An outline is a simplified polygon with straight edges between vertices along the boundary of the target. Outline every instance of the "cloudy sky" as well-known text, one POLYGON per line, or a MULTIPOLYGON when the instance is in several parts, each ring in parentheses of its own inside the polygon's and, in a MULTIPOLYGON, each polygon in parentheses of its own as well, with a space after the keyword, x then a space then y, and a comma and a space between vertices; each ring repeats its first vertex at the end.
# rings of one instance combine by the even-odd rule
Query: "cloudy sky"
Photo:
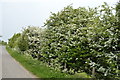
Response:
POLYGON ((50 15, 50 12, 55 12, 59 11, 68 5, 73 4, 74 9, 75 8, 82 7, 95 7, 103 4, 103 2, 107 2, 110 6, 115 6, 115 4, 120 0, 1 0, 0 5, 0 36, 2 33, 3 37, 2 39, 6 41, 15 33, 21 32, 22 28, 30 25, 31 26, 43 26, 44 23, 46 19, 48 19, 50 15))

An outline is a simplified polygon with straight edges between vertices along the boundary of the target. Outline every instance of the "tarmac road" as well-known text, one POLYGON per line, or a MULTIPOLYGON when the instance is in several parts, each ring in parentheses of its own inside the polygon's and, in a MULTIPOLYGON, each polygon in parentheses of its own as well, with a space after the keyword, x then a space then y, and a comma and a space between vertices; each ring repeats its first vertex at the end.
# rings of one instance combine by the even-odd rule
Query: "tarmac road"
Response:
MULTIPOLYGON (((0 46, 0 55, 2 52, 2 71, 0 69, 0 73, 1 71, 2 73, 2 78, 37 78, 29 72, 23 67, 18 63, 20 62, 15 61, 15 58, 14 60, 6 50, 5 46, 0 46)), ((0 60, 1 62, 1 58, 0 56, 0 60)), ((0 74, 1 76, 1 73, 0 74)))

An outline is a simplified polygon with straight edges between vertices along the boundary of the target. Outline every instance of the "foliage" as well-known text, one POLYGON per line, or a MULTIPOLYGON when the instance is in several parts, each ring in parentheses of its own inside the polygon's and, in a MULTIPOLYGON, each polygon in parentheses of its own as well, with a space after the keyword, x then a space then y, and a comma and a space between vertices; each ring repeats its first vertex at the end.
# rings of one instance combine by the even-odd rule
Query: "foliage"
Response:
POLYGON ((17 47, 18 38, 22 35, 19 33, 15 34, 14 34, 12 38, 9 39, 8 44, 10 48, 14 48, 17 47))
POLYGON ((41 28, 28 26, 28 28, 25 28, 22 34, 20 39, 19 40, 19 44, 18 44, 21 51, 25 51, 25 53, 28 53, 33 56, 33 58, 37 57, 37 56, 39 52, 40 45, 41 43, 40 44, 40 40, 42 33, 42 29, 41 28))
POLYGON ((48 28, 47 33, 45 33, 44 41, 47 41, 45 42, 41 42, 43 43, 42 46, 43 48, 39 51, 43 52, 40 54, 42 59, 43 60, 51 66, 57 68, 58 68, 66 72, 77 72, 80 70, 85 72, 91 75, 92 73, 92 69, 95 68, 96 77, 100 78, 107 77, 114 77, 116 74, 117 69, 116 68, 117 65, 115 60, 117 56, 116 53, 119 53, 119 42, 118 44, 119 38, 118 39, 119 32, 118 34, 119 30, 116 28, 118 27, 116 24, 116 16, 112 13, 113 9, 114 8, 110 7, 105 3, 105 4, 99 7, 100 8, 91 9, 93 8, 86 9, 81 7, 77 9, 73 9, 72 6, 69 6, 65 8, 60 12, 56 13, 52 13, 52 16, 46 21, 45 25, 48 28))
MULTIPOLYGON (((119 59, 118 61, 120 54, 120 37, 119 16, 119 2, 116 8, 116 12, 118 13, 114 14, 113 12, 115 9, 107 5, 107 3, 104 3, 104 4, 98 7, 94 8, 89 8, 87 9, 83 7, 78 7, 80 8, 75 9, 70 5, 66 7, 61 11, 57 13, 52 13, 52 14, 49 19, 45 22, 46 29, 42 29, 37 27, 31 27, 25 28, 21 35, 18 39, 18 43, 17 44, 19 49, 25 53, 31 54, 30 55, 34 58, 36 58, 54 69, 73 74, 80 72, 85 72, 90 75, 96 75, 93 77, 100 78, 115 78, 119 76, 118 67, 119 59)), ((10 45, 12 49, 16 46, 10 43, 16 43, 16 35, 14 35, 9 41, 9 47, 10 45)))
MULTIPOLYGON (((119 48, 117 49, 120 49, 120 1, 119 1, 116 6, 116 10, 117 20, 117 24, 118 28, 117 26, 118 32, 117 34, 119 35, 117 35, 119 40, 118 39, 118 44, 119 48)), ((118 56, 117 59, 117 64, 118 64, 117 68, 119 69, 118 73, 119 73, 118 75, 120 75, 120 57, 120 52, 116 55, 118 56)))
POLYGON ((20 51, 26 51, 28 48, 28 37, 25 35, 26 31, 24 31, 21 35, 18 40, 18 47, 20 51))
POLYGON ((7 45, 7 42, 3 41, 0 40, 0 45, 7 45))
POLYGON ((119 1, 116 6, 116 13, 118 17, 118 26, 120 26, 120 1, 119 1))

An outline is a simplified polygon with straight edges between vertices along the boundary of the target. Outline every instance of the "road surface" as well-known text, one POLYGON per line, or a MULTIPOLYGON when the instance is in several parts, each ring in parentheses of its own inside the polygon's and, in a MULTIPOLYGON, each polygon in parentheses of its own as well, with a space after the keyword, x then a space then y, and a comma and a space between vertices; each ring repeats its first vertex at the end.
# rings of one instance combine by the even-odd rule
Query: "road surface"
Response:
POLYGON ((0 46, 0 51, 2 51, 2 78, 37 78, 29 72, 16 61, 14 60, 16 59, 14 59, 9 55, 4 46, 0 46))

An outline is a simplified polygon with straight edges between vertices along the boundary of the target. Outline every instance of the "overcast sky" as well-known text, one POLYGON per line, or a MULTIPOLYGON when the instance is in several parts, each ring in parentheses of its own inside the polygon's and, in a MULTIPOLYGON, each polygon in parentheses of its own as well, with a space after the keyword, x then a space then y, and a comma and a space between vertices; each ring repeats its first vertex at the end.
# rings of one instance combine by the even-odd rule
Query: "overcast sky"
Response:
POLYGON ((43 26, 44 23, 46 19, 48 19, 50 15, 50 12, 57 12, 59 11, 68 5, 73 4, 74 9, 75 8, 82 7, 95 7, 103 4, 103 2, 107 2, 110 6, 115 6, 115 4, 119 1, 117 0, 1 0, 0 5, 0 36, 2 33, 3 37, 2 39, 6 41, 11 37, 12 37, 14 33, 16 33, 21 32, 22 28, 30 25, 33 26, 43 26))

